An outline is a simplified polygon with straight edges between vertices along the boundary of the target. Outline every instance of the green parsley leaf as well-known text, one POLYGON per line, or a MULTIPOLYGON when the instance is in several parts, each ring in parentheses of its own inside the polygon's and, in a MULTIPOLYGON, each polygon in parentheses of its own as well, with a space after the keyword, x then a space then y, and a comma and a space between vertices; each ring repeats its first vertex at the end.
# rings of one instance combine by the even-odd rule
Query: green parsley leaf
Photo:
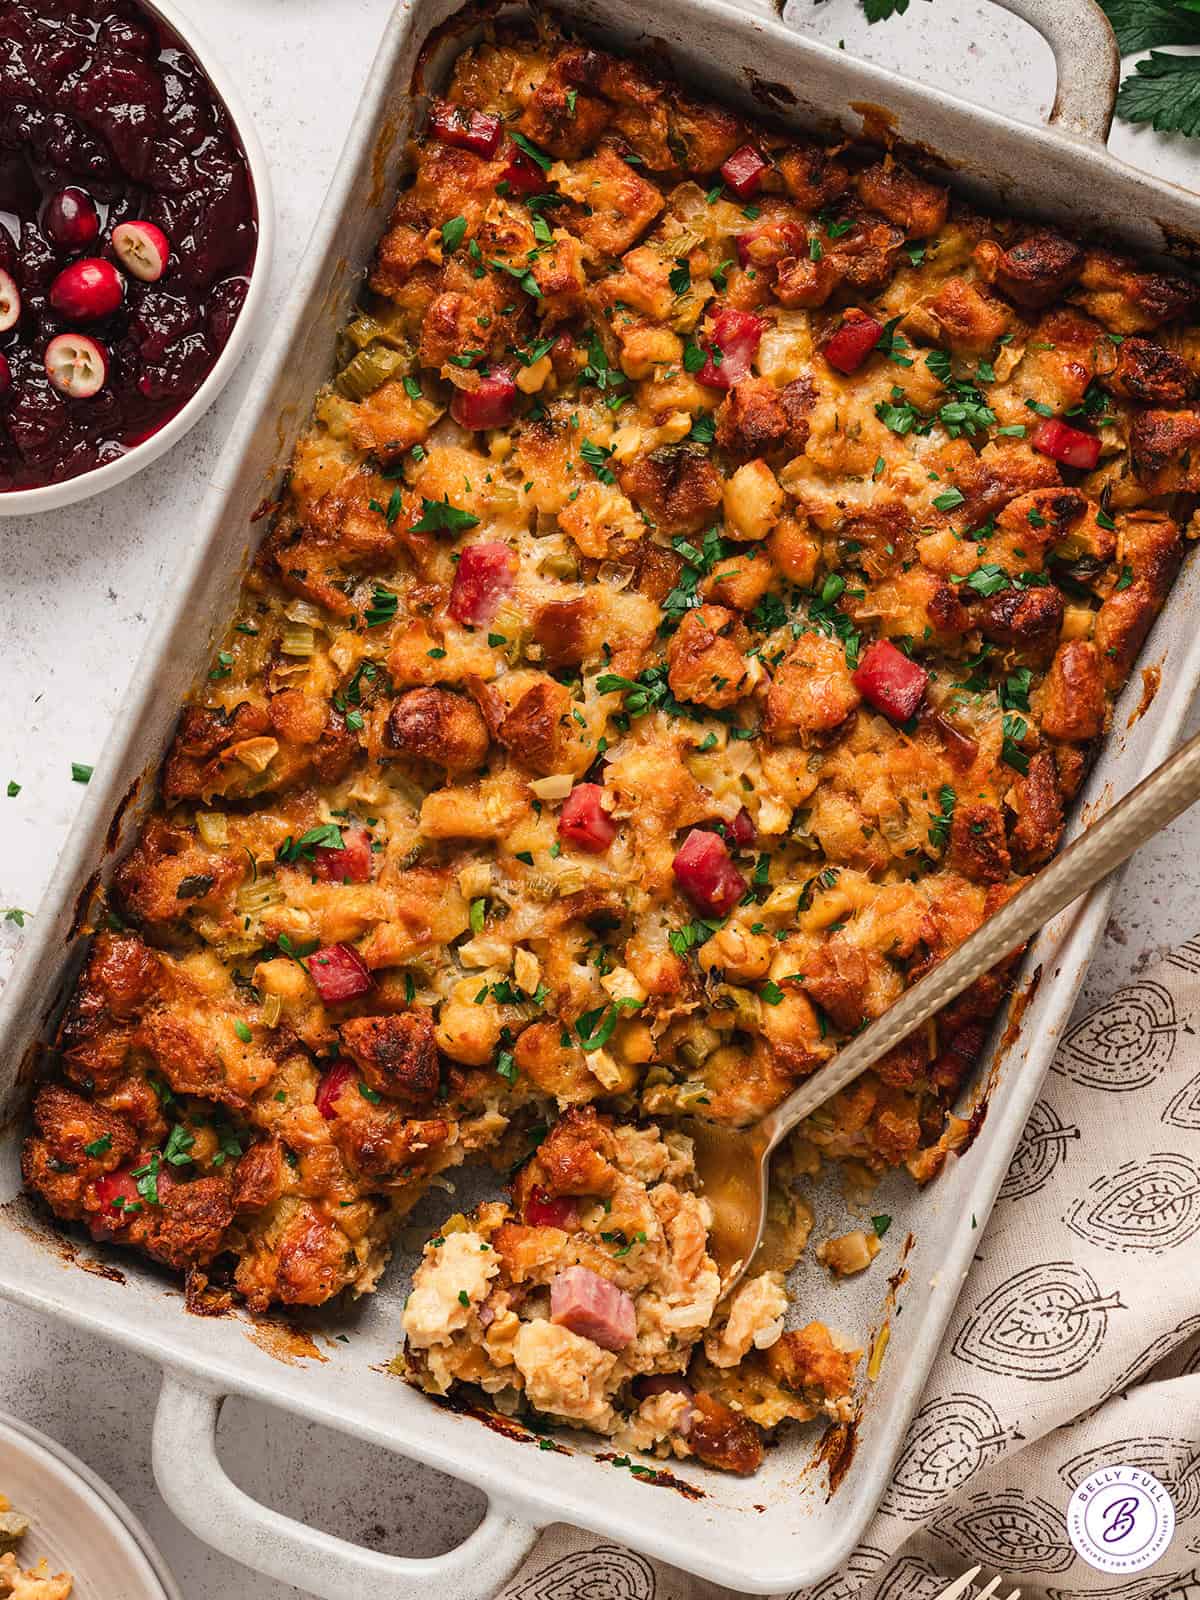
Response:
POLYGON ((1099 0, 1113 28, 1122 54, 1127 55, 1165 45, 1200 44, 1200 15, 1196 15, 1197 7, 1172 0, 1099 0))
POLYGON ((674 266, 668 275, 668 283, 674 295, 678 298, 686 294, 690 291, 692 284, 690 264, 686 257, 677 257, 674 266))
POLYGON ((957 487, 952 487, 933 498, 932 504, 937 510, 949 511, 963 504, 966 498, 957 487))
POLYGON ((345 849, 344 835, 340 826, 331 822, 317 825, 307 831, 295 841, 289 836, 279 848, 276 858, 281 861, 294 863, 303 860, 315 860, 315 851, 318 847, 339 850, 345 849))
POLYGON ((624 997, 613 1001, 610 1005, 596 1008, 581 1015, 574 1026, 581 1047, 588 1053, 595 1051, 606 1045, 611 1038, 623 1011, 640 1009, 642 1002, 630 997, 624 997))
POLYGON ((363 1098, 372 1104, 379 1104, 382 1096, 361 1080, 357 1084, 358 1091, 363 1098))
POLYGON ((1153 51, 1149 57, 1136 62, 1135 72, 1123 80, 1116 102, 1117 115, 1132 123, 1148 123, 1159 132, 1176 132, 1192 137, 1200 136, 1200 57, 1153 51))
POLYGON ((1054 414, 1053 408, 1045 403, 1037 401, 1033 399, 1027 399, 1024 404, 1031 410, 1044 418, 1052 418, 1054 414))
POLYGON ((683 365, 686 372, 693 374, 699 371, 705 365, 706 355, 704 351, 690 335, 685 342, 683 356, 683 365))
POLYGON ((877 1236, 881 1238, 886 1234, 893 1220, 891 1216, 886 1214, 871 1216, 872 1225, 877 1236))
POLYGON ((1033 673, 1030 668, 1015 668, 999 685, 998 692, 1001 706, 1010 710, 1030 711, 1029 694, 1033 679, 1033 673))
POLYGON ((511 1085, 515 1082, 517 1075, 517 1069, 513 1054, 508 1051, 501 1051, 497 1057, 496 1070, 499 1076, 511 1085))
POLYGON ((90 780, 95 769, 92 765, 72 762, 71 767, 71 775, 74 782, 86 785, 90 780))
POLYGON ((186 1126, 177 1123, 172 1129, 163 1153, 164 1160, 175 1167, 189 1164, 192 1158, 188 1153, 196 1142, 194 1136, 186 1126))
POLYGON ((455 251, 461 244, 466 233, 467 225, 465 216, 458 215, 443 223, 441 230, 442 249, 447 253, 455 251))
POLYGON ((767 1004, 774 1006, 779 1005, 784 997, 782 989, 771 979, 761 985, 759 992, 760 998, 767 1004))
POLYGON ((423 515, 413 526, 413 531, 462 533, 478 525, 479 519, 471 514, 451 505, 448 500, 436 501, 422 497, 423 515))
POLYGON ((937 816, 931 818, 931 826, 928 833, 929 842, 936 849, 943 849, 948 841, 957 799, 955 790, 947 784, 939 789, 938 798, 941 809, 937 816))
POLYGON ((580 444, 580 455, 584 462, 591 466, 599 480, 610 485, 616 482, 615 475, 606 463, 613 454, 614 446, 603 446, 585 438, 580 444))
POLYGON ((9 780, 6 788, 7 797, 14 798, 21 792, 21 784, 14 780, 9 780))
POLYGON ((84 1151, 90 1157, 97 1158, 110 1150, 112 1145, 112 1135, 106 1132, 94 1140, 84 1145, 84 1151))
POLYGON ((904 15, 908 8, 909 0, 862 0, 863 9, 869 23, 886 20, 895 15, 904 15))
POLYGON ((403 378, 403 386, 408 397, 414 400, 422 398, 423 393, 419 379, 412 375, 408 375, 403 378))
POLYGON ((17 907, 11 907, 4 910, 4 920, 20 928, 24 928, 26 919, 32 916, 32 913, 17 907))
POLYGON ((1027 725, 1023 717, 1009 711, 1002 719, 1003 740, 1002 744, 1001 759, 1007 764, 1023 775, 1028 774, 1030 758, 1019 746, 1028 733, 1027 725))
POLYGON ((1133 581, 1133 574, 1132 570, 1128 565, 1124 565, 1120 576, 1114 586, 1115 590, 1120 591, 1129 588, 1133 581))
POLYGON ((234 1026, 235 1035, 244 1043, 250 1043, 253 1038, 252 1030, 245 1022, 239 1019, 235 1021, 234 1026))
POLYGON ((470 1298, 466 1290, 460 1290, 457 1297, 460 1304, 464 1307, 470 1307, 470 1298))
POLYGON ((552 158, 547 155, 523 135, 514 131, 509 134, 514 143, 544 171, 548 171, 552 164, 552 158))

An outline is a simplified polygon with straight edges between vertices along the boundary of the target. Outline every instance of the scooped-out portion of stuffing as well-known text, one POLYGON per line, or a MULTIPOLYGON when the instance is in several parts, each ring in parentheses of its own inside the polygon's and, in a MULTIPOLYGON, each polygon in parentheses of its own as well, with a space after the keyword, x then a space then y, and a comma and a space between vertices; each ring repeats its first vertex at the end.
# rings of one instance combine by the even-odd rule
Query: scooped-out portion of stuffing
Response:
POLYGON ((762 1460, 762 1425, 848 1416, 857 1353, 839 1350, 821 1323, 784 1333, 787 1300, 781 1271, 765 1271, 746 1279, 722 1305, 719 1271, 707 1251, 708 1202, 694 1192, 691 1143, 682 1133, 616 1122, 589 1106, 567 1109, 514 1181, 512 1204, 485 1203, 471 1216, 453 1216, 427 1245, 403 1314, 407 1374, 429 1392, 444 1396, 457 1383, 473 1385, 505 1414, 529 1413, 610 1436, 623 1448, 686 1457, 744 1474, 762 1460))

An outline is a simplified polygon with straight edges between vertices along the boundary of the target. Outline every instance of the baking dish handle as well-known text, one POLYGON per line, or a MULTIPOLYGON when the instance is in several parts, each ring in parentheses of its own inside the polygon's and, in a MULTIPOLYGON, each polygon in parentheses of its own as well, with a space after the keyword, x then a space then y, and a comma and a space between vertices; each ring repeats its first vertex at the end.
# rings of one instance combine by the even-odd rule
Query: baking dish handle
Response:
POLYGON ((255 1501, 230 1480, 218 1457, 215 1434, 224 1395, 197 1386, 165 1370, 153 1427, 153 1465, 156 1482, 168 1506, 192 1534, 253 1570, 325 1600, 375 1600, 394 1595, 413 1600, 489 1600, 521 1564, 540 1534, 538 1528, 519 1520, 492 1500, 482 1522, 462 1544, 445 1554, 429 1558, 405 1558, 373 1551, 307 1526, 255 1501))
POLYGON ((1054 129, 1102 145, 1107 144, 1119 81, 1120 57, 1112 28, 1096 0, 1078 0, 1071 6, 1060 0, 994 0, 998 5, 1032 25, 1047 41, 1053 53, 1057 71, 1056 98, 1048 120, 1054 129))

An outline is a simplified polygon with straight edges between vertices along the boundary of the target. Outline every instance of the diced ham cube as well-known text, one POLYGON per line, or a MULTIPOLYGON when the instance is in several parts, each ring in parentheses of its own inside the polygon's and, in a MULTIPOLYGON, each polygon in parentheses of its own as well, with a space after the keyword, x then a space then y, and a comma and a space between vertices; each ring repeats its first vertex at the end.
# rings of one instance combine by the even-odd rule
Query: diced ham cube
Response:
POLYGON ((1044 419, 1035 429, 1030 440, 1033 449, 1048 456, 1064 465, 1083 470, 1094 470, 1098 463, 1102 443, 1097 435, 1074 427, 1058 419, 1044 419))
POLYGON ((628 1293, 587 1267, 575 1266, 559 1272, 551 1282, 551 1321, 611 1352, 621 1352, 636 1338, 636 1313, 634 1303, 628 1293))
POLYGON ((101 1208, 87 1217, 89 1229, 94 1238, 110 1237, 125 1226, 135 1216, 146 1208, 132 1174, 133 1169, 145 1163, 139 1158, 123 1168, 99 1177, 93 1186, 93 1192, 101 1208))
POLYGON ((564 802, 559 818, 558 833, 565 842, 591 853, 601 853, 609 848, 617 833, 617 826, 602 804, 603 786, 592 783, 582 783, 574 786, 564 802))
POLYGON ((371 878, 372 855, 370 834, 364 829, 344 829, 343 833, 344 847, 338 848, 320 846, 314 851, 313 874, 325 881, 364 883, 371 878))
POLYGON ((500 143, 502 125, 499 115, 469 109, 444 100, 436 101, 430 113, 430 126, 434 134, 441 142, 459 148, 470 150, 479 155, 489 157, 495 153, 500 143))
POLYGON ((906 722, 915 715, 924 697, 929 679, 928 673, 889 641, 879 640, 869 646, 852 676, 854 685, 869 704, 895 722, 906 722))
POLYGON ((514 578, 514 557, 510 546, 497 542, 485 542, 470 546, 462 551, 456 568, 448 606, 449 614, 458 622, 472 626, 482 626, 493 619, 503 598, 512 590, 514 578))
POLYGON ((524 1208, 524 1221, 531 1227, 553 1227, 571 1231, 578 1225, 578 1210, 574 1198, 567 1196, 551 1197, 541 1186, 534 1186, 524 1208))
POLYGON ((731 861, 725 842, 718 835, 697 828, 690 832, 675 857, 672 865, 675 878, 684 894, 702 911, 709 915, 724 916, 738 903, 746 888, 746 882, 731 861))
POLYGON ((510 142, 506 148, 507 164, 501 174, 501 181, 507 183, 512 194, 520 195, 536 192, 545 189, 547 185, 545 177, 539 166, 515 144, 510 142))
POLYGON ((307 968, 324 1004, 336 1004, 356 998, 370 991, 373 981, 369 971, 358 952, 346 944, 335 944, 320 948, 308 958, 307 968))
POLYGON ((472 389, 456 389, 450 405, 451 416, 461 427, 476 431, 507 426, 515 416, 518 393, 512 370, 502 367, 493 369, 481 377, 477 386, 472 389))
POLYGON ((343 1058, 333 1063, 322 1076, 318 1084, 315 1095, 315 1106, 324 1119, 330 1120, 336 1116, 336 1102, 347 1085, 355 1081, 358 1075, 358 1069, 352 1061, 343 1058))
POLYGON ((705 363, 696 373, 697 381, 708 386, 728 390, 748 375, 766 325, 763 319, 733 307, 723 307, 714 314, 711 335, 705 363))
POLYGON ((763 177, 770 165, 753 145, 747 144, 740 147, 730 155, 720 169, 721 175, 725 183, 739 198, 746 199, 753 195, 761 185, 763 177))
POLYGON ((874 318, 861 313, 851 313, 825 343, 823 353, 827 362, 838 371, 848 375, 858 369, 883 336, 883 325, 874 318))

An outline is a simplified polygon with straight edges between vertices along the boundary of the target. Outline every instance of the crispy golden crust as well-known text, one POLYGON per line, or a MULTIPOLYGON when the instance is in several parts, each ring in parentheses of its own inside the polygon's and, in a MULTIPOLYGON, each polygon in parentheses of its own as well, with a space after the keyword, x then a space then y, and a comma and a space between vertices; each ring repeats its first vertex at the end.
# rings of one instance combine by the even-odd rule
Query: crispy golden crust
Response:
MULTIPOLYGON (((606 1198, 631 1122, 757 1118, 971 932, 1058 846, 1065 815, 1178 566, 1200 474, 1193 285, 1045 229, 975 217, 889 155, 767 134, 624 61, 544 33, 468 49, 456 65, 448 102, 502 120, 494 150, 420 137, 345 344, 346 369, 319 400, 223 646, 162 767, 160 804, 115 878, 117 928, 98 936, 60 1027, 60 1077, 37 1096, 25 1176, 59 1214, 182 1269, 227 1279, 254 1309, 371 1289, 384 1263, 388 1228, 443 1167, 503 1148, 506 1163, 529 1149, 528 1129, 560 1118, 520 1177, 496 1247, 514 1280, 542 1246, 522 1218, 531 1196, 606 1198), (857 668, 881 639, 928 673, 912 715, 880 708, 857 668), (735 872, 717 908, 685 893, 673 863, 685 841, 735 872), (765 153, 763 186, 748 204, 718 182, 719 165, 747 141, 765 153), (1040 425, 1051 419, 1097 440, 1094 469, 1059 464, 1040 425), (848 360, 865 326, 882 336, 848 360), (624 1132, 592 1104, 619 1105, 624 1132)), ((947 1112, 1011 980, 1007 962, 843 1095, 806 1131, 820 1152, 930 1177, 950 1146, 947 1112)), ((851 1360, 810 1327, 715 1371, 681 1433, 678 1394, 641 1396, 638 1428, 737 1472, 754 1468, 763 1427, 848 1391, 851 1360)), ((742 1337, 730 1315, 717 1354, 742 1337)))

